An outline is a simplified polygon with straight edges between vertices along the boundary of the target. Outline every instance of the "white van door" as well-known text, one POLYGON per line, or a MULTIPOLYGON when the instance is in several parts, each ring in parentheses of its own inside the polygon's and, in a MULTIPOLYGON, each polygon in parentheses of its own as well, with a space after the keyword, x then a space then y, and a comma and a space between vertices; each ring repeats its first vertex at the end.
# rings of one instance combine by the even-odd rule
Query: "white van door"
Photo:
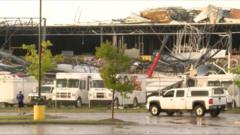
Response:
POLYGON ((85 80, 80 80, 80 92, 82 103, 87 104, 88 102, 88 92, 87 81, 85 80))

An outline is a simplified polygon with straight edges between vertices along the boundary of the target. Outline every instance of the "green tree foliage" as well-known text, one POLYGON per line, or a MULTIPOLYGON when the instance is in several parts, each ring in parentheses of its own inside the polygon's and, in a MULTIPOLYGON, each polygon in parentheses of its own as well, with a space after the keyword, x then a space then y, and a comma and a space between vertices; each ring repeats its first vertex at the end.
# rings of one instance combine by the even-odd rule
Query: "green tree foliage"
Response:
MULTIPOLYGON (((240 66, 238 66, 230 70, 233 71, 231 72, 238 74, 238 75, 239 76, 240 76, 240 70, 240 66)), ((239 78, 238 76, 238 79, 235 81, 235 84, 239 86, 240 88, 240 77, 239 78)))
POLYGON ((103 78, 105 86, 110 89, 116 89, 114 90, 121 92, 119 93, 126 92, 124 93, 131 92, 131 91, 133 87, 129 79, 124 79, 124 82, 123 79, 121 77, 117 77, 118 74, 123 73, 127 71, 130 65, 131 59, 127 56, 124 54, 124 50, 122 49, 118 49, 114 47, 108 42, 101 44, 101 46, 97 48, 96 49, 96 57, 101 58, 104 62, 102 63, 104 63, 100 69, 100 73, 102 78, 103 78))
MULTIPOLYGON (((24 58, 29 64, 27 68, 27 71, 29 75, 33 75, 38 81, 39 77, 39 71, 38 73, 39 59, 38 52, 35 44, 31 44, 29 45, 23 44, 22 47, 23 49, 27 51, 27 52, 24 58)), ((42 60, 41 65, 41 73, 42 81, 43 79, 44 81, 46 72, 51 70, 55 68, 56 66, 55 59, 51 52, 51 51, 47 48, 52 46, 52 43, 49 41, 43 41, 41 45, 42 47, 42 51, 41 55, 42 60)), ((57 59, 61 59, 58 55, 57 59)))
MULTIPOLYGON (((124 50, 122 49, 118 49, 114 47, 113 46, 110 42, 105 42, 107 43, 102 43, 100 47, 96 48, 96 56, 97 58, 101 58, 103 60, 103 64, 101 68, 100 69, 100 74, 103 79, 105 86, 113 91, 114 94, 115 92, 115 90, 119 92, 123 95, 125 95, 133 90, 133 86, 130 79, 126 79, 123 81, 122 77, 118 76, 121 73, 125 73, 128 69, 130 65, 131 59, 127 56, 124 54, 124 50)), ((114 100, 114 96, 112 100, 113 102, 114 100)), ((113 111, 113 105, 112 107, 112 113, 113 111)), ((112 118, 113 120, 113 115, 112 118)))

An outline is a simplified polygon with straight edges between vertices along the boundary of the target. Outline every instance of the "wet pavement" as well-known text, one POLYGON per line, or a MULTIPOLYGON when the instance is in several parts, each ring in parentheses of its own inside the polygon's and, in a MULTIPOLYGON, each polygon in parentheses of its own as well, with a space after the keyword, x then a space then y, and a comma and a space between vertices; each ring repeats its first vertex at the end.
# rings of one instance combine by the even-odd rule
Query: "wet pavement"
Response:
MULTIPOLYGON (((202 118, 196 118, 187 113, 182 116, 174 116, 170 117, 162 113, 159 117, 154 117, 147 113, 116 113, 115 118, 127 121, 132 121, 140 124, 128 126, 128 125, 123 126, 119 125, 57 125, 0 125, 0 134, 23 134, 30 135, 28 134, 38 135, 43 134, 47 135, 52 134, 232 134, 240 134, 240 114, 232 114, 226 113, 220 114, 220 116, 216 118, 212 118, 208 115, 202 118)), ((111 117, 111 113, 51 113, 47 115, 59 116, 59 119, 74 120, 95 120, 106 119, 111 117)), ((0 113, 0 115, 4 115, 4 113, 0 113)), ((8 114, 11 115, 16 115, 14 114, 8 114)))

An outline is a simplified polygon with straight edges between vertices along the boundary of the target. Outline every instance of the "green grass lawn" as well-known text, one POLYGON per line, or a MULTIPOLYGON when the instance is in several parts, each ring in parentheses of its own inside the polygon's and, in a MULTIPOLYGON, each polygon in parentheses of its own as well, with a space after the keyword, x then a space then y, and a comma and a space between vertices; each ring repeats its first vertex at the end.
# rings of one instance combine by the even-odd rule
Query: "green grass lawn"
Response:
POLYGON ((14 116, 0 116, 0 125, 2 124, 6 125, 4 124, 76 124, 93 125, 132 125, 137 124, 137 123, 125 121, 120 120, 116 119, 112 120, 113 119, 94 120, 59 120, 57 116, 46 115, 46 119, 45 120, 41 120, 39 121, 33 120, 33 116, 31 115, 16 115, 14 116))
MULTIPOLYGON (((47 107, 46 108, 46 113, 79 113, 77 112, 82 113, 111 113, 111 107, 109 106, 104 106, 102 105, 98 106, 94 106, 90 108, 86 105, 85 105, 80 108, 76 108, 73 106, 61 106, 60 108, 56 108, 52 107, 53 108, 47 107)), ((126 107, 123 109, 124 108, 116 109, 115 107, 115 112, 120 113, 146 113, 148 112, 143 104, 141 107, 134 108, 130 107, 126 107)), ((17 108, 15 107, 8 107, 6 108, 0 108, 0 113, 3 112, 7 113, 8 112, 17 112, 17 108)), ((236 108, 232 109, 230 108, 225 111, 225 113, 240 113, 240 108, 236 108)), ((24 110, 28 113, 34 112, 33 111, 33 107, 25 107, 24 110)))
POLYGON ((232 109, 228 109, 224 112, 229 113, 240 113, 240 108, 236 108, 232 109))
MULTIPOLYGON (((85 105, 80 108, 76 108, 73 106, 62 106, 57 108, 53 107, 46 107, 46 112, 50 112, 49 113, 53 112, 58 113, 56 112, 63 113, 65 112, 70 113, 75 113, 79 112, 90 113, 102 112, 101 113, 107 112, 105 113, 111 112, 111 107, 109 106, 105 106, 101 105, 97 106, 94 106, 90 108, 86 105, 85 105)), ((136 113, 147 112, 146 108, 143 106, 135 108, 130 107, 126 107, 123 109, 124 108, 116 109, 115 107, 115 112, 122 113, 136 113)), ((5 108, 1 108, 0 110, 0 114, 2 112, 17 112, 17 108, 15 107, 9 107, 5 108)), ((28 112, 32 112, 33 111, 33 107, 32 106, 30 107, 26 107, 25 106, 24 111, 28 112)))

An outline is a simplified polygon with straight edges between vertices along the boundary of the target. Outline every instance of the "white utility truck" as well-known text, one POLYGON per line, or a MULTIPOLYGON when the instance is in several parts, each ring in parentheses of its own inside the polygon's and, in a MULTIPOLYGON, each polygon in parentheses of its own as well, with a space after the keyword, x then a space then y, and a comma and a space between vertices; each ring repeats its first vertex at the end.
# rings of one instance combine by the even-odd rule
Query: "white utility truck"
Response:
POLYGON ((0 72, 0 103, 5 106, 6 105, 12 105, 17 103, 16 97, 19 91, 23 91, 22 92, 25 98, 24 99, 24 103, 28 104, 29 103, 27 99, 28 94, 32 91, 32 89, 38 85, 38 84, 37 80, 33 79, 35 78, 31 76, 20 76, 17 74, 12 74, 9 72, 0 72))
POLYGON ((191 87, 187 88, 176 88, 165 91, 162 95, 158 96, 153 96, 148 98, 146 107, 150 112, 153 116, 158 116, 160 112, 165 112, 170 116, 177 112, 181 112, 186 111, 192 112, 196 116, 204 116, 205 112, 209 112, 212 117, 215 117, 219 115, 221 111, 225 109, 226 103, 226 96, 224 90, 224 88, 220 87, 191 87))
POLYGON ((73 104, 77 107, 81 107, 83 103, 84 104, 88 104, 89 103, 88 96, 90 77, 92 73, 56 73, 56 78, 55 87, 52 94, 52 100, 56 102, 57 103, 69 103, 73 104))

